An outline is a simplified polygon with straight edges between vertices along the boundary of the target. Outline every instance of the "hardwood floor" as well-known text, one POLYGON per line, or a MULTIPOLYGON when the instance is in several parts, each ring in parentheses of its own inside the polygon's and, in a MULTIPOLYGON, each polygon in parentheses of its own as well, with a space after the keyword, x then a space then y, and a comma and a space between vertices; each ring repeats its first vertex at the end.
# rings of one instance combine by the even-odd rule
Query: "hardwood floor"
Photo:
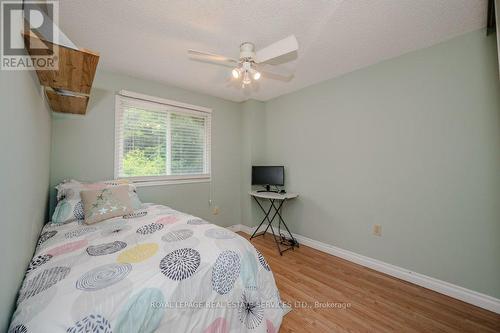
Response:
MULTIPOLYGON (((290 303, 293 310, 284 317, 280 332, 465 332, 500 332, 500 315, 375 271, 302 245, 293 251, 288 251, 280 258, 271 235, 252 239, 252 244, 261 251, 271 267, 283 301, 290 303), (315 307, 315 302, 320 302, 329 308, 315 307)), ((250 235, 238 233, 248 239, 250 235)))

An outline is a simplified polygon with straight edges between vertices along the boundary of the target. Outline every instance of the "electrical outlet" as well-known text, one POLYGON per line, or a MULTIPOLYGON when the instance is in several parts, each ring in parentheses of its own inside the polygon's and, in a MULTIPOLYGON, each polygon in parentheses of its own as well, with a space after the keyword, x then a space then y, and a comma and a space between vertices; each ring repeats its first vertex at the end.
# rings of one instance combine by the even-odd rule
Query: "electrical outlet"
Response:
POLYGON ((218 215, 220 210, 218 206, 214 206, 216 207, 213 207, 212 211, 213 215, 218 215))
POLYGON ((382 235, 382 226, 379 224, 374 224, 373 227, 373 235, 380 236, 382 235))

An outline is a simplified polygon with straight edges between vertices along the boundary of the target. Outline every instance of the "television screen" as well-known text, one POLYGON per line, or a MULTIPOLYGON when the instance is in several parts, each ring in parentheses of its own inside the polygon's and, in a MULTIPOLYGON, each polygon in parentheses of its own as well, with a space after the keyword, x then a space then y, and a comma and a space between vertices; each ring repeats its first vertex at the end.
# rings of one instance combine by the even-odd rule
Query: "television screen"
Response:
POLYGON ((252 185, 271 185, 284 186, 284 166, 252 166, 252 185))

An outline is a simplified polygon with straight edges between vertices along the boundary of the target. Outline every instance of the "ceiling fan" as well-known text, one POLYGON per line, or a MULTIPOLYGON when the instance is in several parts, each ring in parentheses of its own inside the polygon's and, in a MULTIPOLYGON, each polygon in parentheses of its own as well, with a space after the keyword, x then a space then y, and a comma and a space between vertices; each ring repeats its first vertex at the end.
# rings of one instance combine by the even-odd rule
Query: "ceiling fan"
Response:
POLYGON ((191 59, 196 60, 213 63, 219 65, 233 67, 232 76, 235 79, 241 79, 242 87, 252 84, 252 80, 256 81, 260 79, 262 73, 267 74, 271 78, 290 78, 293 74, 279 67, 272 64, 272 60, 276 60, 276 58, 289 54, 298 50, 298 42, 293 34, 285 38, 255 52, 255 45, 250 42, 245 42, 240 45, 240 54, 239 59, 236 59, 220 55, 188 49, 188 55, 191 59))

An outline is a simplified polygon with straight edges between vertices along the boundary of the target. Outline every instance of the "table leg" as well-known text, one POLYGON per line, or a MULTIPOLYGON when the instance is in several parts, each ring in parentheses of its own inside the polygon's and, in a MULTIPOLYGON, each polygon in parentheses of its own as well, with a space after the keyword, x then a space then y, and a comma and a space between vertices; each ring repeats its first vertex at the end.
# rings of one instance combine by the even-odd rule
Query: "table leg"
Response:
MULTIPOLYGON (((293 236, 289 229, 288 228, 284 220, 279 212, 283 205, 286 200, 286 199, 282 201, 281 202, 277 209, 274 205, 274 202, 272 202, 273 207, 276 211, 275 216, 277 213, 279 220, 281 224, 282 222, 286 229, 293 241, 293 243, 297 245, 297 248, 299 244, 293 236)), ((274 217, 273 218, 274 220, 274 217)))
POLYGON ((282 255, 283 251, 282 253, 278 240, 276 238, 276 234, 275 236, 274 230, 270 222, 268 226, 270 226, 273 236, 274 239, 277 247, 281 257, 282 255))
POLYGON ((279 252, 282 257, 284 252, 295 247, 299 247, 298 243, 293 236, 287 226, 280 212, 281 209, 286 199, 281 200, 268 198, 270 202, 269 209, 265 209, 256 197, 253 197, 257 203, 261 210, 265 215, 261 222, 255 230, 250 238, 250 240, 258 236, 264 235, 270 227, 275 242, 279 252), (282 222, 286 229, 291 239, 292 244, 283 250, 282 251, 280 246, 281 238, 281 232, 278 236, 280 241, 276 238, 276 234, 272 225, 273 222, 277 215, 279 220, 279 229, 282 222), (268 224, 263 233, 256 234, 260 228, 267 220, 268 224), (270 217, 273 208, 275 211, 271 218, 270 217), (276 206, 275 202, 276 200, 281 201, 276 206))
MULTIPOLYGON (((272 208, 272 206, 271 205, 266 213, 266 211, 257 199, 258 198, 253 197, 265 215, 258 227, 255 230, 250 239, 253 239, 259 229, 266 220, 269 221, 269 216, 271 212, 272 208)), ((269 226, 265 229, 265 233, 266 232, 269 226)))
MULTIPOLYGON (((276 211, 273 216, 270 220, 268 219, 269 224, 268 225, 265 230, 264 233, 265 234, 269 228, 270 225, 274 219, 276 215, 276 211)), ((271 203, 270 210, 273 206, 274 208, 274 201, 276 200, 272 199, 269 199, 271 203)))

